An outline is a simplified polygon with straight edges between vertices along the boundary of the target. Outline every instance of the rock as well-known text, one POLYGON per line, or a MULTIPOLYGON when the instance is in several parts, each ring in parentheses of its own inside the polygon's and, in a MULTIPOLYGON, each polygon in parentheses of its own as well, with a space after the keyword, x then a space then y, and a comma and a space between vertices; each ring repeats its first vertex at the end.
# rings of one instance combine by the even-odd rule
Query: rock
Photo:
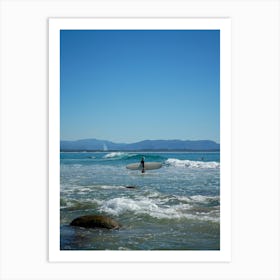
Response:
POLYGON ((131 189, 135 189, 137 187, 135 186, 126 186, 126 188, 131 189))
POLYGON ((75 226, 87 228, 100 228, 115 229, 119 229, 121 225, 119 223, 112 219, 108 217, 99 215, 85 215, 87 216, 82 216, 74 219, 70 224, 71 226, 75 226))

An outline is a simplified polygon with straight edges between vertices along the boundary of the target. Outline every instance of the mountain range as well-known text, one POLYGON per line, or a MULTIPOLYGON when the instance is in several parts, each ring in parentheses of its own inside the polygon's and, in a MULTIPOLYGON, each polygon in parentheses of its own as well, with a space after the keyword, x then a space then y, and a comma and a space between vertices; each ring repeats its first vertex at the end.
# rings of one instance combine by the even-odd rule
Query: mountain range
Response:
POLYGON ((91 139, 80 139, 82 140, 68 141, 60 141, 60 150, 63 151, 220 151, 220 144, 210 140, 144 140, 139 142, 127 144, 125 143, 116 143, 109 141, 105 140, 91 139))

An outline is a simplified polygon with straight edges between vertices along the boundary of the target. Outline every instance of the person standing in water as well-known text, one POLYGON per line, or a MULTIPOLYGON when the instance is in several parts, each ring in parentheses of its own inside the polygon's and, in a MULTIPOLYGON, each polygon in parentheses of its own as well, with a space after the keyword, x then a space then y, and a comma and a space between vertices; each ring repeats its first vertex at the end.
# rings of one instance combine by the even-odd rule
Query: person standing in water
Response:
POLYGON ((140 164, 140 165, 142 168, 142 173, 146 172, 145 171, 144 166, 144 157, 142 157, 140 164))

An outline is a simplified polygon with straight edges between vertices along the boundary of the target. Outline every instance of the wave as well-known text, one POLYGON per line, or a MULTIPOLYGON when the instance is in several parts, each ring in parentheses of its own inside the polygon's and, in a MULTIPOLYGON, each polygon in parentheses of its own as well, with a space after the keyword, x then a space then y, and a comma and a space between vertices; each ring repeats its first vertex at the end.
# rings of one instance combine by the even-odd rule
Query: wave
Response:
POLYGON ((129 152, 111 152, 103 156, 103 159, 110 160, 136 160, 140 162, 143 156, 145 159, 145 161, 158 160, 162 160, 167 159, 159 155, 149 154, 127 153, 129 152))
POLYGON ((107 154, 102 158, 123 158, 123 157, 128 155, 127 153, 121 152, 112 152, 107 154))
POLYGON ((109 198, 103 199, 106 197, 94 198, 90 198, 85 195, 98 189, 109 190, 126 189, 126 186, 118 185, 113 186, 107 185, 96 185, 94 186, 88 186, 80 188, 75 188, 72 192, 78 191, 78 195, 83 195, 78 199, 74 199, 72 194, 65 191, 61 192, 69 197, 67 198, 64 196, 60 201, 60 208, 64 211, 72 211, 89 210, 104 213, 115 216, 125 215, 128 214, 134 216, 149 216, 150 218, 161 219, 184 219, 219 222, 220 210, 220 196, 194 195, 190 196, 170 195, 160 193, 156 191, 150 191, 139 194, 136 192, 129 193, 127 197, 122 195, 114 198, 109 198))
POLYGON ((179 201, 183 201, 191 203, 207 203, 218 202, 220 201, 220 197, 218 196, 208 196, 198 195, 195 195, 191 196, 175 196, 179 201))
POLYGON ((221 163, 213 161, 211 162, 196 161, 186 160, 182 160, 171 158, 170 158, 166 160, 165 163, 168 166, 178 167, 193 168, 204 168, 208 169, 209 168, 219 168, 221 163))
POLYGON ((148 215, 153 218, 160 219, 179 219, 183 218, 195 220, 210 221, 215 222, 219 222, 219 205, 214 207, 206 207, 207 202, 210 197, 204 197, 189 197, 187 202, 183 203, 183 198, 179 203, 171 204, 166 202, 170 202, 170 199, 165 200, 147 197, 139 197, 135 199, 124 197, 119 197, 111 199, 104 201, 98 211, 104 212, 111 215, 118 216, 130 212, 137 215, 148 215), (204 201, 205 206, 199 206, 198 202, 204 201))
POLYGON ((70 188, 66 187, 68 186, 61 185, 61 194, 84 194, 94 193, 96 191, 101 189, 102 190, 120 190, 125 189, 129 186, 123 185, 105 185, 99 184, 101 185, 91 185, 81 186, 79 185, 73 186, 70 188))
POLYGON ((61 198, 60 201, 60 209, 71 211, 83 210, 94 209, 103 202, 99 201, 101 200, 93 199, 87 199, 83 200, 71 199, 69 200, 61 198))

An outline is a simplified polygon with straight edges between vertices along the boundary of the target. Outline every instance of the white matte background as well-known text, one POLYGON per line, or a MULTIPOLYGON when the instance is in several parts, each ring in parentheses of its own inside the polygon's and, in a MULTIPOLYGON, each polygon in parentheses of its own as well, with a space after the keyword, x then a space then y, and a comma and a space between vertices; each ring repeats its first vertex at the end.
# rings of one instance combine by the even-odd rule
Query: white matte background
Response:
POLYGON ((264 0, 176 1, 116 1, 69 1, 63 0, 53 1, 0 0, 1 100, 1 155, 0 230, 0 279, 168 279, 280 279, 279 232, 279 79, 279 29, 280 2, 276 0, 264 0), (101 263, 48 263, 48 256, 48 108, 48 17, 226 17, 232 17, 232 263, 226 263, 101 263))

